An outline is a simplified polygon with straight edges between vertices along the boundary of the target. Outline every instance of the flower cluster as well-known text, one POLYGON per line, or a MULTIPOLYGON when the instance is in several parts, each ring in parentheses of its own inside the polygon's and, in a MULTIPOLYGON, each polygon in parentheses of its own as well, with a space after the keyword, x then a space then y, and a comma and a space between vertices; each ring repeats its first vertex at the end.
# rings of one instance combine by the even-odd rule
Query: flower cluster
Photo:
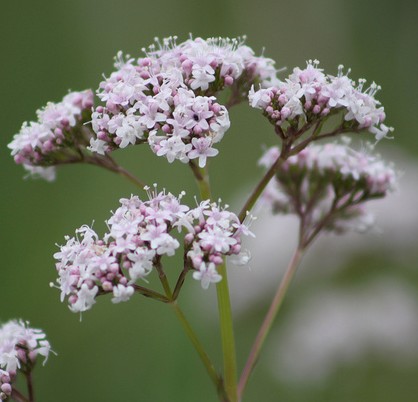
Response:
POLYGON ((147 142, 157 156, 165 156, 170 163, 177 159, 185 163, 192 159, 199 159, 199 167, 205 166, 207 157, 218 155, 218 150, 212 148, 213 144, 219 142, 230 125, 228 112, 225 106, 219 104, 214 96, 225 87, 231 87, 242 98, 242 92, 246 93, 252 83, 259 83, 265 86, 275 82, 275 71, 272 60, 261 57, 255 57, 252 50, 237 39, 191 39, 177 46, 174 38, 167 38, 158 50, 152 45, 146 53, 146 57, 136 60, 128 58, 124 60, 121 53, 118 54, 115 65, 117 70, 101 83, 97 95, 106 104, 96 108, 92 118, 93 129, 98 137, 91 140, 90 150, 101 154, 130 145, 147 142))
MULTIPOLYGON (((373 222, 372 216, 367 213, 362 204, 368 200, 383 197, 395 188, 397 175, 393 167, 388 165, 377 156, 372 156, 367 150, 360 152, 351 148, 346 144, 329 143, 324 145, 311 145, 281 164, 274 178, 269 184, 263 196, 276 212, 295 213, 301 217, 309 230, 321 225, 327 230, 332 230, 340 233, 350 230, 365 231, 373 222)), ((278 147, 272 147, 265 154, 260 161, 261 166, 269 167, 273 164, 279 155, 278 147)))
POLYGON ((193 274, 193 278, 201 281, 202 288, 207 289, 211 283, 216 283, 220 281, 221 277, 217 272, 216 267, 223 263, 223 257, 226 255, 236 255, 236 264, 244 264, 248 262, 248 253, 246 249, 241 252, 241 235, 249 235, 254 237, 254 235, 249 229, 250 223, 241 223, 235 214, 222 208, 215 203, 210 204, 210 201, 204 201, 196 208, 189 213, 187 217, 187 221, 180 222, 179 225, 184 225, 189 232, 185 238, 185 244, 188 250, 187 255, 192 267, 196 270, 193 274), (194 222, 194 227, 190 226, 194 222))
POLYGON ((48 180, 53 180, 55 176, 53 165, 77 155, 78 150, 87 146, 91 136, 83 124, 89 120, 93 103, 93 94, 91 90, 80 92, 72 92, 65 96, 60 103, 48 103, 44 108, 37 111, 38 122, 24 123, 19 133, 15 135, 13 140, 8 146, 12 151, 11 153, 16 163, 21 164, 32 174, 36 174, 48 180))
POLYGON ((380 87, 373 82, 368 88, 364 90, 365 80, 361 79, 356 83, 348 77, 349 70, 347 74, 343 74, 343 66, 339 66, 337 76, 326 75, 318 66, 319 62, 315 61, 308 61, 305 69, 295 68, 290 76, 284 81, 275 86, 255 91, 253 86, 249 94, 249 100, 252 107, 262 109, 264 113, 274 125, 282 126, 286 123, 292 126, 297 125, 300 119, 304 122, 311 123, 319 120, 336 112, 343 111, 344 115, 344 130, 355 130, 366 129, 375 135, 376 141, 386 137, 393 129, 383 124, 385 117, 384 108, 380 106, 380 102, 374 97, 380 87))
POLYGON ((121 205, 107 222, 110 231, 101 240, 89 226, 83 226, 77 230, 75 238, 66 237, 67 242, 53 257, 58 260, 56 266, 58 273, 57 287, 61 290, 61 302, 67 295, 71 311, 80 312, 90 309, 95 302, 96 296, 107 293, 113 293, 112 302, 116 303, 129 300, 137 288, 136 281, 146 278, 154 268, 162 270, 161 260, 162 256, 173 256, 181 244, 169 233, 176 227, 180 232, 184 227, 187 232, 184 239, 185 245, 185 265, 196 271, 192 277, 202 281, 202 287, 207 288, 210 282, 218 282, 221 278, 216 271, 216 265, 222 264, 222 256, 240 253, 240 235, 249 233, 247 226, 240 223, 236 215, 206 201, 193 209, 180 203, 183 193, 178 198, 166 192, 149 191, 149 201, 141 201, 136 195, 128 199, 120 199, 121 205))
POLYGON ((0 400, 7 400, 12 392, 12 385, 19 369, 23 369, 29 372, 35 363, 38 355, 45 356, 45 362, 51 349, 49 343, 46 339, 46 336, 42 330, 29 327, 27 322, 13 320, 8 322, 0 327, 0 400))

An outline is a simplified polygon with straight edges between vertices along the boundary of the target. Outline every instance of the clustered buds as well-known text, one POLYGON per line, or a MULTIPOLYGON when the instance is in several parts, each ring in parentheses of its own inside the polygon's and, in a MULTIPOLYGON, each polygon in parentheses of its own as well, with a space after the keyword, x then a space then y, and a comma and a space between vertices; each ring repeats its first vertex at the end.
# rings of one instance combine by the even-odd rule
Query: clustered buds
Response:
POLYGON ((19 133, 15 135, 13 141, 8 145, 16 163, 21 164, 32 174, 36 174, 48 180, 54 180, 55 172, 53 165, 79 156, 80 148, 84 148, 89 144, 91 133, 82 125, 90 120, 91 110, 93 103, 93 94, 91 90, 80 92, 72 92, 65 96, 61 102, 57 103, 49 102, 44 108, 37 111, 38 122, 24 123, 19 133))
MULTIPOLYGON (((373 156, 369 153, 356 151, 345 144, 329 143, 324 145, 311 145, 282 163, 275 176, 269 184, 264 194, 264 200, 271 204, 273 211, 280 213, 295 213, 302 219, 307 232, 315 230, 320 226, 324 229, 340 233, 349 230, 365 231, 373 222, 373 218, 365 211, 363 203, 369 200, 382 197, 394 189, 397 178, 397 174, 392 166, 388 165, 378 156, 373 156)), ((260 161, 261 166, 269 167, 275 162, 279 154, 278 148, 274 147, 269 149, 260 161)))
POLYGON ((318 66, 319 62, 315 61, 308 61, 305 69, 295 68, 290 76, 286 80, 266 89, 261 88, 257 91, 252 88, 249 94, 249 100, 252 107, 262 109, 264 113, 271 123, 281 127, 287 125, 298 128, 300 121, 308 124, 316 122, 332 114, 342 111, 344 115, 343 128, 347 131, 354 131, 365 129, 374 134, 376 139, 379 140, 387 136, 393 129, 383 124, 385 117, 384 108, 380 106, 380 102, 373 97, 380 88, 373 82, 367 89, 363 88, 366 82, 363 78, 356 83, 343 73, 343 66, 339 66, 337 76, 326 75, 318 66))
POLYGON ((45 362, 48 357, 51 348, 45 334, 42 330, 29 327, 29 323, 21 321, 12 320, 4 324, 0 327, 0 400, 8 400, 12 393, 12 384, 15 380, 20 369, 26 372, 31 371, 36 362, 38 355, 45 357, 45 362))
POLYGON ((254 56, 253 51, 238 39, 191 39, 177 46, 174 38, 166 38, 158 51, 154 45, 145 52, 146 56, 137 60, 128 58, 124 60, 120 52, 115 63, 116 71, 100 84, 98 96, 106 105, 97 107, 92 117, 93 128, 98 138, 92 139, 90 149, 102 155, 115 149, 139 143, 148 143, 155 154, 166 157, 170 163, 177 159, 185 163, 198 158, 200 168, 205 166, 207 157, 215 156, 219 152, 211 146, 220 141, 230 125, 227 108, 216 101, 215 95, 225 87, 231 87, 236 97, 243 98, 253 82, 265 86, 275 82, 275 71, 272 60, 254 56))
POLYGON ((218 282, 221 278, 216 271, 216 266, 222 263, 223 256, 240 254, 240 235, 250 233, 246 225, 240 223, 236 215, 206 200, 194 209, 180 203, 183 193, 177 198, 170 193, 149 191, 149 201, 141 201, 136 195, 128 199, 120 199, 121 205, 107 222, 110 231, 101 240, 91 227, 83 226, 77 230, 75 238, 66 237, 67 242, 53 257, 58 260, 56 266, 58 273, 57 287, 61 290, 61 302, 67 295, 71 311, 80 312, 90 309, 95 302, 96 296, 107 293, 113 293, 112 302, 116 303, 129 300, 136 290, 136 282, 150 274, 154 268, 161 269, 161 260, 163 256, 173 256, 181 243, 170 234, 174 228, 185 229, 187 233, 184 238, 185 250, 185 264, 195 271, 193 277, 201 281, 204 288, 208 287, 210 282, 218 282))

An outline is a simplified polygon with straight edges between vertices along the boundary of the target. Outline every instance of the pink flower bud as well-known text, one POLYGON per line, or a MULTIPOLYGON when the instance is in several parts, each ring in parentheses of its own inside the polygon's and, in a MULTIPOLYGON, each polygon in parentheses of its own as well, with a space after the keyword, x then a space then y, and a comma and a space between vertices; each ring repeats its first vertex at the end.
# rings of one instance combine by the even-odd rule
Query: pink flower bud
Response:
POLYGON ((2 392, 3 392, 7 395, 11 395, 12 389, 11 385, 9 383, 6 383, 2 384, 0 388, 2 392))
POLYGON ((194 239, 194 235, 192 233, 188 233, 185 237, 184 240, 186 244, 191 244, 194 239))
POLYGON ((230 86, 233 85, 234 80, 233 77, 229 76, 227 76, 224 78, 224 82, 226 86, 230 86))
POLYGON ((113 291, 113 284, 109 281, 104 281, 102 285, 102 289, 107 292, 109 292, 113 291))
POLYGON ((194 125, 193 132, 198 135, 202 133, 203 132, 202 128, 198 125, 196 125, 195 127, 194 125))
POLYGON ((322 108, 318 105, 315 105, 312 110, 313 113, 316 114, 320 113, 321 109, 322 108))

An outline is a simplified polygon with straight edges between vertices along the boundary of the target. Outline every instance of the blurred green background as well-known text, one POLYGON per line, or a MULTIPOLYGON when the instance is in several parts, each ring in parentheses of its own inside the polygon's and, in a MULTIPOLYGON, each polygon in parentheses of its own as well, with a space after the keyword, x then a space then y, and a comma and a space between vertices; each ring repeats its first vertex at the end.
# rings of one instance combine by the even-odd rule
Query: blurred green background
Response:
MULTIPOLYGON (((276 60, 278 67, 304 66, 306 59, 317 58, 328 73, 335 73, 339 63, 352 68, 352 77, 374 80, 384 88, 378 95, 386 110, 388 124, 395 127, 395 141, 385 141, 385 146, 402 148, 411 159, 418 157, 418 139, 412 117, 417 113, 418 21, 418 3, 406 0, 350 0, 287 1, 215 0, 210 2, 109 0, 91 1, 17 0, 13 2, 3 0, 0 14, 1 56, 0 70, 2 98, 0 108, 2 117, 0 175, 2 192, 0 210, 2 264, 0 285, 2 322, 18 316, 45 330, 58 356, 52 356, 45 367, 36 370, 36 389, 39 401, 77 401, 210 402, 216 400, 216 395, 195 353, 189 345, 171 311, 163 305, 137 297, 127 304, 114 305, 101 298, 91 311, 84 314, 82 322, 60 302, 58 292, 47 285, 55 279, 53 255, 64 236, 83 224, 95 221, 95 229, 102 233, 110 210, 117 207, 119 199, 137 191, 130 183, 108 172, 89 166, 69 166, 59 169, 57 182, 51 184, 40 181, 23 180, 23 169, 15 165, 6 147, 23 122, 35 119, 35 110, 50 101, 58 101, 70 90, 96 89, 103 73, 108 74, 113 70, 113 57, 119 49, 135 56, 157 36, 178 35, 181 41, 191 33, 196 37, 248 35, 248 44, 256 51, 276 60)), ((342 367, 325 381, 315 385, 290 384, 273 375, 266 351, 249 386, 245 401, 341 402, 346 401, 415 401, 418 394, 418 362, 401 368, 372 359, 342 367)), ((220 146, 220 154, 211 164, 214 194, 230 204, 260 176, 255 164, 261 153, 261 144, 273 144, 274 136, 259 112, 241 105, 231 112, 232 126, 220 146)), ((188 167, 178 163, 169 165, 142 146, 115 155, 121 163, 149 183, 156 182, 175 193, 185 188, 190 200, 196 191, 188 167)), ((326 280, 337 285, 361 281, 367 268, 368 274, 379 275, 379 268, 417 286, 417 254, 407 251, 403 259, 382 257, 376 249, 348 259, 343 270, 326 280)), ((216 309, 215 292, 199 292, 198 283, 189 281, 180 302, 220 367, 219 340, 216 322, 208 311, 216 309)), ((238 350, 241 364, 266 307, 266 295, 237 319, 238 350)), ((303 299, 303 291, 295 292, 303 299)), ((274 350, 274 341, 267 346, 274 350)), ((288 307, 295 298, 290 296, 288 307)))

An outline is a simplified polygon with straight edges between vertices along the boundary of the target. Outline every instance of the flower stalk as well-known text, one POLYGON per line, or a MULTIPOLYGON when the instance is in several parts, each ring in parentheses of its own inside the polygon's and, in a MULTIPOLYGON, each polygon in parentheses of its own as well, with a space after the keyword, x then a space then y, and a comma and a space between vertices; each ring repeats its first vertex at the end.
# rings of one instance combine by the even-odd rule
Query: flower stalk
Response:
POLYGON ((262 348, 265 342, 266 338, 279 311, 291 282, 302 258, 304 250, 301 246, 298 246, 293 255, 271 303, 268 311, 258 332, 243 370, 239 381, 238 390, 238 400, 242 400, 241 399, 250 376, 256 364, 262 348))

